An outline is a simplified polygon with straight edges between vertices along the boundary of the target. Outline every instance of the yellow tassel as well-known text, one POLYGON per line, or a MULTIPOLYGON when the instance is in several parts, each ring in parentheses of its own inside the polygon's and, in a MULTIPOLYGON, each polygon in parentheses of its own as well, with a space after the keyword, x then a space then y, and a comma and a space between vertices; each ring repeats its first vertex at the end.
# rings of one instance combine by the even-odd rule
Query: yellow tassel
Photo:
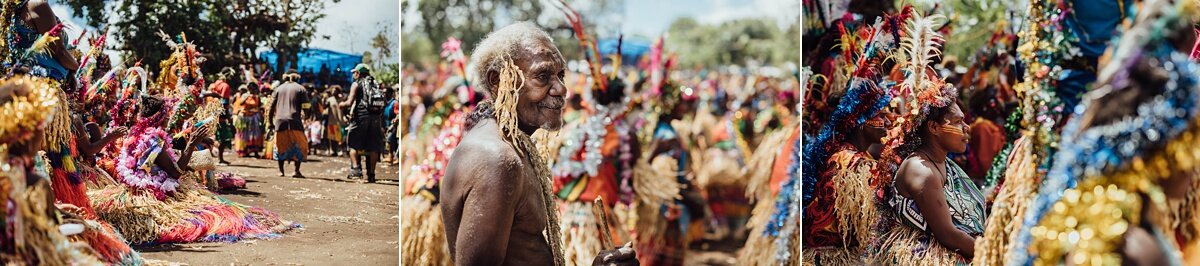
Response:
POLYGON ((49 35, 49 32, 39 37, 25 52, 25 56, 29 56, 36 53, 49 53, 49 46, 51 42, 58 41, 59 37, 49 35))

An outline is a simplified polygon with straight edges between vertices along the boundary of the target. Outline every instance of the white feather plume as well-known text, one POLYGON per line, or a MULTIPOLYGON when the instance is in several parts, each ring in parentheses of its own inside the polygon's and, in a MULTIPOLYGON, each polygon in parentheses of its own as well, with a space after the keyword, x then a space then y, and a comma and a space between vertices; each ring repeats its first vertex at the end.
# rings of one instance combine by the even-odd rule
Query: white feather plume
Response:
POLYGON ((944 16, 937 14, 926 16, 915 14, 907 22, 901 46, 908 62, 906 69, 908 76, 902 85, 905 95, 911 97, 928 85, 928 78, 925 72, 930 69, 934 57, 940 56, 939 42, 944 38, 935 29, 944 16))

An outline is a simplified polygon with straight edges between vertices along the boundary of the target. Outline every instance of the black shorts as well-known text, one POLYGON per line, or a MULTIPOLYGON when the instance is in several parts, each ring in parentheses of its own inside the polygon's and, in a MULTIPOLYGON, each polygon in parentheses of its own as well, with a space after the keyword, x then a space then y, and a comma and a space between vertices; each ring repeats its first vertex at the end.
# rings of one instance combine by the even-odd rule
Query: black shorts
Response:
POLYGON ((360 117, 351 119, 347 128, 347 137, 346 142, 349 148, 360 151, 371 152, 382 152, 385 147, 384 143, 385 137, 383 130, 382 117, 360 117))

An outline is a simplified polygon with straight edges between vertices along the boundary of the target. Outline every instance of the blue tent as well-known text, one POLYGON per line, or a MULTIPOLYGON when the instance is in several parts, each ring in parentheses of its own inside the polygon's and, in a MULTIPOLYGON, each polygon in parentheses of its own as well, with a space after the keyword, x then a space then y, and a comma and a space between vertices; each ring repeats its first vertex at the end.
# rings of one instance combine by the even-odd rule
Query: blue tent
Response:
MULTIPOLYGON (((345 73, 349 73, 353 67, 362 62, 362 56, 358 55, 317 48, 309 48, 302 51, 298 54, 299 62, 291 62, 288 67, 302 72, 309 71, 315 73, 319 71, 323 66, 328 67, 331 73, 340 70, 345 73)), ((273 50, 260 53, 259 56, 271 66, 271 68, 276 69, 276 59, 279 55, 273 50)))
MULTIPOLYGON (((650 43, 643 41, 631 40, 627 38, 621 42, 622 65, 635 65, 639 59, 650 51, 650 43)), ((605 39, 597 41, 597 47, 602 56, 607 59, 607 55, 615 53, 617 49, 618 40, 614 38, 615 39, 605 39)))

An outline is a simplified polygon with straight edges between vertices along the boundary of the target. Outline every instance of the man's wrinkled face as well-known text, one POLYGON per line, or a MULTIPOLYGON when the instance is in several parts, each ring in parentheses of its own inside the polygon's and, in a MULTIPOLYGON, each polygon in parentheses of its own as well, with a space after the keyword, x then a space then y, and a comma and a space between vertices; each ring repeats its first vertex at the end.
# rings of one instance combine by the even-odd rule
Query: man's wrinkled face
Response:
POLYGON ((519 123, 528 127, 535 127, 550 130, 559 130, 563 124, 562 114, 565 103, 566 88, 563 80, 566 66, 559 51, 547 40, 541 40, 518 50, 519 54, 514 56, 514 62, 521 70, 525 76, 524 85, 521 89, 517 107, 519 123))

